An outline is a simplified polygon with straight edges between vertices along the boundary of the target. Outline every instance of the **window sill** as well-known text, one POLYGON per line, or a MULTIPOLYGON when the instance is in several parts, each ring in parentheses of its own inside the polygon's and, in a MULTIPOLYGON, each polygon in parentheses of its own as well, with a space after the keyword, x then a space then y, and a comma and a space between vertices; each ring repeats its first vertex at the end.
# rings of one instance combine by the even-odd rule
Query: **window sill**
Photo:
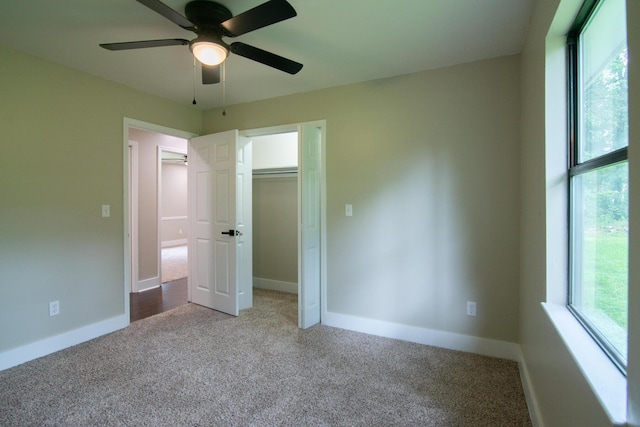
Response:
POLYGON ((622 425, 626 424, 627 386, 626 377, 622 374, 592 338, 564 305, 546 303, 542 302, 542 306, 549 317, 590 386, 614 425, 622 425))

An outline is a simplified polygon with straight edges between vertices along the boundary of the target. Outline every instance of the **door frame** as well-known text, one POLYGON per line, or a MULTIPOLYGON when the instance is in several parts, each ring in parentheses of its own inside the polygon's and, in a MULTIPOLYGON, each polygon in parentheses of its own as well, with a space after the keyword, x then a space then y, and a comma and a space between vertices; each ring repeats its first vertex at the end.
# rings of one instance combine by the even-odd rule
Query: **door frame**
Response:
POLYGON ((126 117, 123 120, 123 210, 124 274, 123 299, 125 316, 128 323, 130 316, 130 293, 132 289, 132 267, 131 234, 130 213, 131 208, 130 203, 131 192, 130 171, 129 134, 129 129, 132 128, 159 133, 185 139, 189 139, 197 136, 197 134, 168 127, 126 117))
MULTIPOLYGON (((302 125, 308 125, 320 129, 321 136, 320 147, 320 245, 320 323, 326 316, 326 262, 327 258, 326 253, 327 249, 326 240, 327 223, 326 218, 326 120, 317 120, 319 121, 301 122, 290 124, 245 130, 240 130, 238 135, 248 138, 271 135, 282 133, 296 132, 300 135, 302 125)), ((298 198, 298 213, 300 213, 303 201, 298 198)), ((298 151, 300 156, 302 148, 300 138, 298 138, 298 151)), ((301 287, 302 285, 299 280, 298 287, 298 295, 300 296, 302 291, 301 287)), ((301 326, 300 312, 298 314, 298 325, 301 326)), ((298 183, 300 185, 301 175, 299 172, 298 177, 298 183)), ((298 238, 298 245, 300 245, 300 235, 298 238)))
MULTIPOLYGON (((130 192, 127 197, 129 204, 128 225, 130 229, 129 238, 129 243, 128 247, 132 255, 138 253, 138 172, 138 141, 132 140, 128 140, 129 148, 128 153, 129 157, 127 164, 129 168, 127 175, 129 182, 128 188, 130 192)), ((132 291, 138 291, 137 287, 138 279, 138 263, 136 258, 132 256, 131 258, 129 275, 132 291)))
MULTIPOLYGON (((130 171, 129 146, 129 129, 133 128, 160 133, 186 139, 190 139, 199 135, 193 133, 126 117, 123 117, 123 213, 124 275, 123 298, 125 315, 128 324, 130 316, 130 299, 132 272, 132 258, 130 236, 130 180, 129 175, 130 171)), ((319 128, 321 132, 320 163, 321 176, 320 183, 320 223, 321 227, 320 236, 321 245, 320 258, 320 306, 321 324, 326 315, 327 248, 326 181, 326 120, 304 122, 244 130, 239 130, 239 135, 248 138, 273 134, 291 132, 300 132, 300 125, 307 124, 319 128)), ((300 209, 301 200, 298 200, 298 209, 300 209)), ((302 284, 298 283, 298 293, 302 284)))

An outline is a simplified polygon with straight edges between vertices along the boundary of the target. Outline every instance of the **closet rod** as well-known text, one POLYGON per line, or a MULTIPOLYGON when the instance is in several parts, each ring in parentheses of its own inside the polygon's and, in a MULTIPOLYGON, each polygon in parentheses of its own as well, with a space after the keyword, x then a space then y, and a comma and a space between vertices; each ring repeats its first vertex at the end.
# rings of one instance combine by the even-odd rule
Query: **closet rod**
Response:
POLYGON ((268 169, 253 169, 253 176, 260 176, 281 175, 293 175, 297 174, 298 170, 297 168, 272 168, 268 169))

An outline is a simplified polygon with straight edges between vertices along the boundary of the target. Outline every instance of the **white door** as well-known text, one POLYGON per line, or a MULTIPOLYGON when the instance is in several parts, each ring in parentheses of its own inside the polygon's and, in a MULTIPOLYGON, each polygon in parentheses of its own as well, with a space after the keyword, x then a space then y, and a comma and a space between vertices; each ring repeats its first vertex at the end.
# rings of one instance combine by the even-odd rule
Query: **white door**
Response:
POLYGON ((253 257, 252 246, 252 183, 253 179, 252 160, 252 142, 247 138, 239 137, 237 146, 236 195, 236 207, 237 229, 240 233, 237 237, 238 254, 237 261, 237 266, 239 301, 239 309, 241 310, 253 307, 253 278, 252 261, 253 257))
MULTIPOLYGON (((251 171, 249 150, 243 150, 248 141, 240 141, 237 129, 217 134, 193 138, 189 142, 188 158, 189 162, 189 208, 190 228, 189 251, 189 284, 192 302, 236 316, 239 312, 239 292, 247 293, 246 277, 251 275, 251 257, 247 258, 247 243, 250 252, 251 232, 251 198, 238 197, 238 188, 244 194, 246 185, 251 185, 251 179, 246 179, 246 163, 251 171), (245 170, 238 175, 238 159, 245 170)), ((247 304, 245 297, 242 305, 247 304)))
POLYGON ((298 318, 300 328, 307 328, 320 322, 320 244, 321 240, 320 219, 320 189, 321 171, 320 167, 321 129, 303 123, 299 128, 299 191, 300 208, 299 213, 298 278, 299 284, 298 318))

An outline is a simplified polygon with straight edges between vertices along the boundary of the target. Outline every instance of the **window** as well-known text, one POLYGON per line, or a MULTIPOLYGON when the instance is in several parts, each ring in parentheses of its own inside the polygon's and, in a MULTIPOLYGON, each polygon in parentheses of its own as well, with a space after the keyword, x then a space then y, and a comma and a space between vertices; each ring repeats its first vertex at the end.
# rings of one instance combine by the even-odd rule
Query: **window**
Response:
POLYGON ((567 38, 569 57, 569 111, 570 253, 569 308, 620 369, 625 373, 627 361, 628 278, 628 205, 629 199, 627 147, 628 143, 628 106, 626 20, 625 0, 586 0, 579 13, 567 38))

